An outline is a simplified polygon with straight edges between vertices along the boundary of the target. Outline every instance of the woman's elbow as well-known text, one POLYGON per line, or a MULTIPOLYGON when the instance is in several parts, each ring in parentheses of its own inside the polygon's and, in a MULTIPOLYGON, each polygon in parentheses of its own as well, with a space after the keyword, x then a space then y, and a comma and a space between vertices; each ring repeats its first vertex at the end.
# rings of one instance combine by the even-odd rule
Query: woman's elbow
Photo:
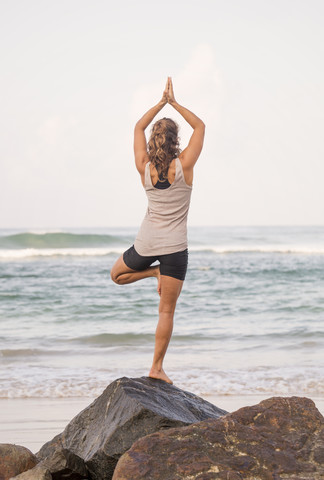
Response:
POLYGON ((205 130, 205 123, 201 120, 199 118, 199 121, 194 128, 199 128, 197 129, 205 130))
POLYGON ((140 120, 138 121, 137 121, 135 125, 134 130, 135 131, 138 129, 145 130, 144 126, 143 125, 140 120))

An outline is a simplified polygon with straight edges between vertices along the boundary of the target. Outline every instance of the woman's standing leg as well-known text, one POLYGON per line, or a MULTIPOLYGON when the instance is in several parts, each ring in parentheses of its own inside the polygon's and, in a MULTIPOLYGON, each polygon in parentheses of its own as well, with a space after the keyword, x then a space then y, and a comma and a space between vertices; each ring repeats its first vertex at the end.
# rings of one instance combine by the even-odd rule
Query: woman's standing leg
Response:
POLYGON ((176 303, 182 289, 183 281, 169 276, 161 275, 160 280, 160 292, 159 319, 155 336, 155 346, 153 362, 149 375, 149 377, 160 379, 172 384, 172 382, 163 370, 163 362, 173 330, 173 320, 176 303))

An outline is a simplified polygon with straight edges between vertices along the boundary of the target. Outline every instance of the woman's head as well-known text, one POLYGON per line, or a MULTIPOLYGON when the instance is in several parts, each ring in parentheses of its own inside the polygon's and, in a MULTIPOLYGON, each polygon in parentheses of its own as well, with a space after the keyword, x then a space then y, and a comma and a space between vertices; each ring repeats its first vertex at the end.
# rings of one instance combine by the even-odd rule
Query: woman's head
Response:
POLYGON ((176 122, 169 118, 164 117, 153 124, 149 141, 148 142, 148 155, 151 162, 157 170, 160 178, 167 179, 167 173, 170 162, 174 159, 178 157, 181 151, 179 147, 179 139, 178 134, 179 128, 176 122))

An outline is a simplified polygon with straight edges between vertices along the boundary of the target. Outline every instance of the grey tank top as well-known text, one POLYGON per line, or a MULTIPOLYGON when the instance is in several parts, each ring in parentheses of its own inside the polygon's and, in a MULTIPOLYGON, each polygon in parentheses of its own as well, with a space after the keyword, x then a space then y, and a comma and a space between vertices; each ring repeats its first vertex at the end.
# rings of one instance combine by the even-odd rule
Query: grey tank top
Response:
POLYGON ((134 245, 135 249, 140 255, 145 256, 163 255, 185 250, 188 246, 187 235, 187 219, 191 197, 192 187, 186 184, 180 159, 176 158, 176 165, 175 178, 172 184, 167 189, 156 189, 152 183, 150 172, 150 162, 146 163, 144 187, 148 200, 148 207, 145 216, 135 240, 134 245))

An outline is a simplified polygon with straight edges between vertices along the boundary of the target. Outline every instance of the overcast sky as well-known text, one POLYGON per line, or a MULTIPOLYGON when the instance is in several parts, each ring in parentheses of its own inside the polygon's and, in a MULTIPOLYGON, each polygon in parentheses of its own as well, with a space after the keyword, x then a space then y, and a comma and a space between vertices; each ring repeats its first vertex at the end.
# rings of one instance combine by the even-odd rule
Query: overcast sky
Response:
MULTIPOLYGON (((167 76, 172 76, 176 100, 197 114, 206 124, 205 145, 196 167, 189 225, 324 225, 324 151, 323 142, 324 120, 324 2, 320 0, 120 0, 116 1, 82 0, 2 0, 0 8, 1 89, 0 94, 0 227, 20 227, 135 226, 140 224, 146 210, 146 196, 134 164, 133 145, 134 123, 161 98, 167 76)), ((180 124, 181 149, 185 149, 192 130, 172 107, 166 106, 154 119, 170 116, 180 124)))

